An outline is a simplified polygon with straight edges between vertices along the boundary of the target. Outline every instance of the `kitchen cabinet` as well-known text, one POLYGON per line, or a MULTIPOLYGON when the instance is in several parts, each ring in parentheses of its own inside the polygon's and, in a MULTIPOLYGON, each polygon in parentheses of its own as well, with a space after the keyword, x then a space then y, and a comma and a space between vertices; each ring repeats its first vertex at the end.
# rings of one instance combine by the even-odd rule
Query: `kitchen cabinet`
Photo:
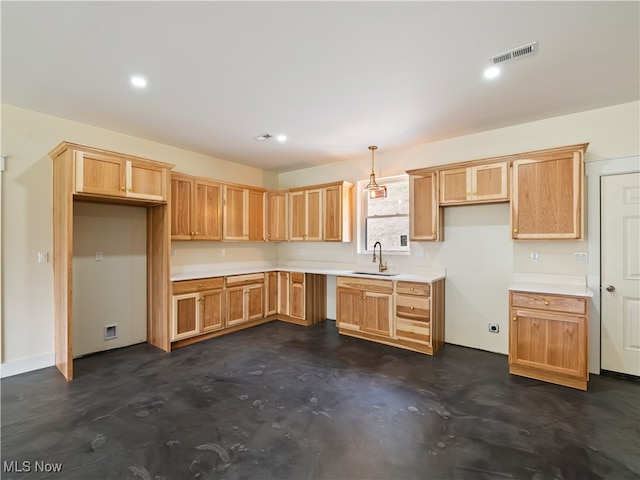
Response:
POLYGON ((410 239, 413 241, 442 241, 444 232, 442 209, 438 203, 438 173, 433 171, 419 175, 409 175, 409 182, 410 204, 409 210, 410 216, 410 239))
POLYGON ((407 346, 415 347, 425 353, 434 354, 444 345, 444 320, 443 307, 444 295, 443 284, 436 282, 433 291, 437 301, 432 302, 431 292, 432 286, 427 283, 398 281, 396 287, 396 309, 395 313, 396 323, 396 338, 407 346), (432 316, 432 303, 437 306, 432 316))
POLYGON ((232 326, 263 318, 264 316, 265 288, 265 277, 264 273, 257 273, 255 274, 238 275, 226 277, 227 321, 227 326, 232 326))
POLYGON ((278 273, 280 272, 275 271, 265 273, 266 294, 265 297, 265 316, 275 315, 278 310, 278 273))
POLYGON ((393 282, 389 280, 378 280, 354 277, 337 277, 337 325, 341 333, 350 332, 388 337, 392 335, 393 299, 393 282))
POLYGON ((288 227, 289 223, 288 216, 288 191, 268 191, 266 195, 267 201, 267 241, 272 242, 280 242, 288 240, 288 227))
POLYGON ((225 184, 223 186, 223 240, 230 241, 265 241, 265 190, 225 184))
POLYGON ((328 185, 323 188, 324 192, 324 211, 323 215, 324 221, 324 241, 339 242, 352 242, 352 223, 351 219, 352 203, 352 196, 353 184, 346 182, 341 182, 337 184, 328 185))
POLYGON ((290 276, 289 272, 284 271, 280 271, 278 274, 278 308, 277 313, 288 316, 289 314, 289 280, 290 276))
POLYGON ((510 300, 509 367, 510 373, 584 390, 587 390, 588 374, 588 299, 583 297, 518 291, 510 291, 510 300))
POLYGON ((224 326, 224 279, 220 277, 195 280, 172 282, 172 306, 171 341, 175 341, 222 329, 224 326))
POLYGON ((138 159, 89 151, 74 150, 74 193, 80 195, 122 198, 156 202, 166 202, 168 196, 167 185, 170 169, 167 164, 148 160, 138 159))
POLYGON ((511 212, 512 238, 516 240, 545 240, 582 239, 584 211, 583 206, 583 155, 587 145, 579 145, 572 147, 552 150, 548 152, 518 159, 513 162, 511 212))
POLYGON ((314 188, 314 189, 290 191, 289 197, 290 203, 290 216, 289 229, 291 241, 323 241, 323 192, 322 188, 314 188))
POLYGON ((508 178, 509 169, 507 160, 495 163, 479 164, 456 168, 444 168, 439 171, 440 195, 440 205, 452 205, 472 203, 481 203, 509 201, 508 178))
POLYGON ((222 236, 221 209, 221 187, 219 183, 207 179, 174 173, 171 177, 171 240, 207 240, 214 241, 221 240, 222 236))
POLYGON ((290 300, 289 315, 294 318, 305 320, 305 274, 300 272, 291 272, 290 275, 289 296, 290 300))

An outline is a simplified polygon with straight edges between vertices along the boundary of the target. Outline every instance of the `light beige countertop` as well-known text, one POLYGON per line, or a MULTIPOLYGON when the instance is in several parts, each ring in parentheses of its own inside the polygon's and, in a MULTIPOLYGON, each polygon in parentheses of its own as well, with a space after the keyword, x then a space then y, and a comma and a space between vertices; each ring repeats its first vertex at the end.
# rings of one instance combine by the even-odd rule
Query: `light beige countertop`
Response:
POLYGON ((350 264, 334 264, 326 262, 247 262, 245 263, 229 263, 198 265, 192 265, 184 267, 172 267, 170 281, 177 281, 264 272, 271 271, 292 271, 314 274, 320 274, 334 276, 348 276, 398 281, 409 281, 431 283, 445 278, 445 268, 431 267, 417 268, 402 272, 391 270, 386 272, 382 275, 378 274, 376 265, 350 264))
POLYGON ((520 291, 536 293, 541 293, 589 297, 593 297, 593 293, 586 285, 586 277, 582 276, 539 274, 514 274, 511 282, 509 286, 509 290, 514 291, 520 291))

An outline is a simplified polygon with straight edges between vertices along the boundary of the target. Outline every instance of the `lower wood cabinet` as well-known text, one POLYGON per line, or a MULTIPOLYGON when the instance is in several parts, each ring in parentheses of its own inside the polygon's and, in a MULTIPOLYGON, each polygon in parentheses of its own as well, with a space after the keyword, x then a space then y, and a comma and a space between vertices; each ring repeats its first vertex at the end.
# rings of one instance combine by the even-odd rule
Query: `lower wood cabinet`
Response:
POLYGON ((224 321, 224 277, 199 280, 192 280, 173 283, 173 297, 171 341, 175 341, 221 329, 225 326, 224 321))
POLYGON ((509 363, 510 373, 571 387, 586 390, 588 379, 588 298, 582 297, 515 291, 510 291, 510 310, 509 363))
POLYGON ((444 343, 444 279, 431 283, 384 280, 348 277, 337 277, 337 323, 340 333, 373 341, 433 355, 444 343))
POLYGON ((265 277, 264 273, 240 275, 226 277, 227 317, 227 326, 231 326, 262 318, 264 317, 265 286, 264 285, 265 277))

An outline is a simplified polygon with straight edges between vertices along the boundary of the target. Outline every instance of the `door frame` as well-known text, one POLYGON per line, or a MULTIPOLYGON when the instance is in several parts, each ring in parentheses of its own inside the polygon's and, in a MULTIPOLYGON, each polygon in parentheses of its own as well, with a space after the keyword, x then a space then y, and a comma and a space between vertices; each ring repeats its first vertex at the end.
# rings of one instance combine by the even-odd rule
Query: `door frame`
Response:
POLYGON ((587 250, 589 259, 588 268, 587 287, 595 293, 590 302, 589 337, 589 372, 599 374, 601 370, 601 260, 601 177, 605 176, 640 172, 640 156, 631 156, 616 158, 585 161, 585 171, 587 178, 587 250))

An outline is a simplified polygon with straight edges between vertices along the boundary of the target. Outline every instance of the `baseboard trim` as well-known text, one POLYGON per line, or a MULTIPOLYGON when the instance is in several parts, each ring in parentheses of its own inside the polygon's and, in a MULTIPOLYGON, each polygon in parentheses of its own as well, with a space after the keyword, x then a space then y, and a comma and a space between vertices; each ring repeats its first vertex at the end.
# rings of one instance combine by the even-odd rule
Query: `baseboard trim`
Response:
POLYGON ((55 365, 55 356, 53 352, 49 353, 43 354, 4 363, 0 365, 0 378, 4 378, 48 367, 55 365))

